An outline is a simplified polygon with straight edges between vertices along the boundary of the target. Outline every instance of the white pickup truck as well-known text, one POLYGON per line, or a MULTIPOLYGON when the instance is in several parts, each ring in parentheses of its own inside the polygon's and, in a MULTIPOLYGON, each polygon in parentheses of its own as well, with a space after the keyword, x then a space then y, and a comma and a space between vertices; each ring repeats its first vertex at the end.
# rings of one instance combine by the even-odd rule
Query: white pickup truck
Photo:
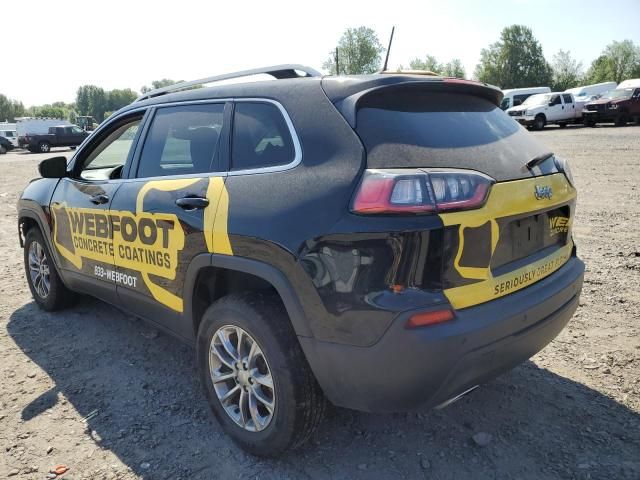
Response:
POLYGON ((530 96, 519 106, 510 108, 506 110, 507 114, 524 126, 538 130, 543 128, 548 124, 557 124, 563 128, 570 123, 581 123, 583 106, 587 102, 581 101, 576 101, 572 93, 560 92, 552 92, 550 93, 538 94, 530 96))

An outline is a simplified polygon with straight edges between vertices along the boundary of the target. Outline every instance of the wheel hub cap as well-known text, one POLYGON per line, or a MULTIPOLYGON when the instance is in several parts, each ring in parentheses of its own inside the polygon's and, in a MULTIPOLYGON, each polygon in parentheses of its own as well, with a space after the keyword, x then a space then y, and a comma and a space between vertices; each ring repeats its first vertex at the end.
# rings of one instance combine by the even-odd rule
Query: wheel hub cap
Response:
POLYGON ((217 330, 213 336, 209 351, 209 371, 216 395, 228 416, 238 425, 248 431, 257 432, 267 427, 272 420, 275 409, 275 393, 271 371, 266 358, 258 344, 247 332, 239 327, 227 325, 217 330))

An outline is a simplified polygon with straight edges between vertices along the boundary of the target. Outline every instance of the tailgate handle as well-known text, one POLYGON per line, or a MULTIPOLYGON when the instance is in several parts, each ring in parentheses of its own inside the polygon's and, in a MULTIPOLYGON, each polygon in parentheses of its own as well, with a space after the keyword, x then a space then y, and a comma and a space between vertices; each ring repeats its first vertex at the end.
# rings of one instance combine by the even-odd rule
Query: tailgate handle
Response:
POLYGON ((107 195, 103 194, 100 194, 90 197, 90 201, 93 203, 97 205, 104 204, 109 202, 109 198, 107 195))
POLYGON ((190 210, 206 208, 209 204, 209 200, 207 198, 197 197, 185 197, 175 200, 176 205, 186 210, 190 210))

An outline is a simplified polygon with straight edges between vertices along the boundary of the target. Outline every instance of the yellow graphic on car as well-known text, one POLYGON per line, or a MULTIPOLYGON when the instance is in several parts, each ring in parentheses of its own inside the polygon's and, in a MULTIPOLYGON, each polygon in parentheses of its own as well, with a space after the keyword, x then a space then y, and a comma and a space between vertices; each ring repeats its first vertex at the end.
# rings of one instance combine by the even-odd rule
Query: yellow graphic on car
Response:
MULTIPOLYGON (((139 272, 146 286, 155 300, 178 312, 183 312, 183 299, 153 281, 151 275, 171 280, 175 280, 179 253, 185 247, 185 233, 176 214, 148 212, 144 211, 144 198, 151 190, 170 191, 184 190, 203 179, 190 179, 150 181, 144 184, 137 195, 135 212, 71 207, 56 204, 52 208, 54 220, 54 244, 62 256, 78 269, 82 269, 84 258, 139 272)), ((208 178, 207 197, 210 203, 204 210, 203 233, 209 252, 233 255, 227 232, 229 197, 224 185, 224 179, 219 177, 208 178)))
MULTIPOLYGON (((477 228, 489 222, 491 226, 491 257, 495 251, 499 241, 500 229, 496 220, 500 218, 548 209, 576 201, 576 191, 566 180, 564 174, 558 173, 550 176, 499 183, 493 186, 485 205, 481 209, 439 214, 445 226, 458 226, 459 245, 454 262, 454 267, 463 278, 479 281, 463 286, 445 289, 444 293, 454 308, 465 308, 485 302, 513 292, 532 284, 556 271, 569 259, 573 246, 572 241, 569 236, 568 243, 548 256, 512 272, 494 278, 490 267, 465 267, 459 264, 465 247, 464 238, 464 230, 468 228, 477 228), (552 198, 537 198, 534 193, 536 185, 543 181, 553 192, 552 198)), ((572 219, 565 217, 557 217, 558 227, 566 228, 565 232, 570 232, 572 219)), ((467 248, 475 248, 472 244, 467 248)))

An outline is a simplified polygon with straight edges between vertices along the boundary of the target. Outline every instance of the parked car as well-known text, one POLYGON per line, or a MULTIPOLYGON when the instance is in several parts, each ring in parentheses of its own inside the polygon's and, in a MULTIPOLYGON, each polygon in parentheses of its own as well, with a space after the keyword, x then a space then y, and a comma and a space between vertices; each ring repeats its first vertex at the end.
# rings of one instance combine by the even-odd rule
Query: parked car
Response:
POLYGON ((612 122, 617 126, 623 126, 629 121, 633 121, 640 122, 640 86, 635 88, 619 88, 609 92, 599 99, 595 101, 587 103, 584 107, 583 114, 583 119, 584 125, 594 127, 597 123, 612 122))
POLYGON ((557 92, 552 93, 531 95, 520 107, 513 107, 507 110, 507 114, 526 127, 539 130, 550 124, 557 124, 562 128, 566 127, 569 123, 579 123, 582 117, 583 103, 576 101, 571 93, 557 92))
POLYGON ((506 110, 509 108, 521 105, 524 101, 532 95, 551 92, 550 87, 530 87, 526 88, 508 89, 502 91, 503 93, 503 99, 500 106, 501 110, 506 110))
POLYGON ((594 100, 600 97, 607 92, 615 89, 617 85, 616 82, 605 82, 601 83, 572 88, 565 90, 565 93, 572 93, 576 101, 582 102, 586 102, 594 100))
POLYGON ((70 305, 76 291, 93 295, 160 326, 195 347, 202 386, 215 416, 234 441, 253 455, 273 456, 304 443, 322 420, 326 397, 332 404, 370 412, 393 412, 448 405, 483 383, 525 361, 548 344, 564 327, 578 306, 584 270, 571 237, 577 192, 567 165, 499 109, 503 94, 496 88, 475 81, 393 73, 328 78, 302 65, 285 65, 196 80, 149 92, 102 123, 70 160, 56 156, 39 164, 41 178, 28 183, 19 200, 17 213, 27 281, 35 302, 48 312, 70 305), (266 73, 275 80, 214 85, 217 81, 266 73))
POLYGON ((2 136, 0 136, 0 154, 4 154, 11 150, 15 148, 11 141, 8 139, 2 136))
POLYGON ((8 139, 12 143, 14 147, 18 147, 18 139, 16 129, 16 123, 0 122, 0 137, 4 137, 8 139))
POLYGON ((19 138, 20 145, 27 149, 34 154, 36 152, 45 153, 49 152, 52 147, 64 147, 66 146, 74 148, 82 143, 89 134, 77 126, 74 125, 70 126, 61 126, 49 127, 47 134, 29 134, 19 138))

